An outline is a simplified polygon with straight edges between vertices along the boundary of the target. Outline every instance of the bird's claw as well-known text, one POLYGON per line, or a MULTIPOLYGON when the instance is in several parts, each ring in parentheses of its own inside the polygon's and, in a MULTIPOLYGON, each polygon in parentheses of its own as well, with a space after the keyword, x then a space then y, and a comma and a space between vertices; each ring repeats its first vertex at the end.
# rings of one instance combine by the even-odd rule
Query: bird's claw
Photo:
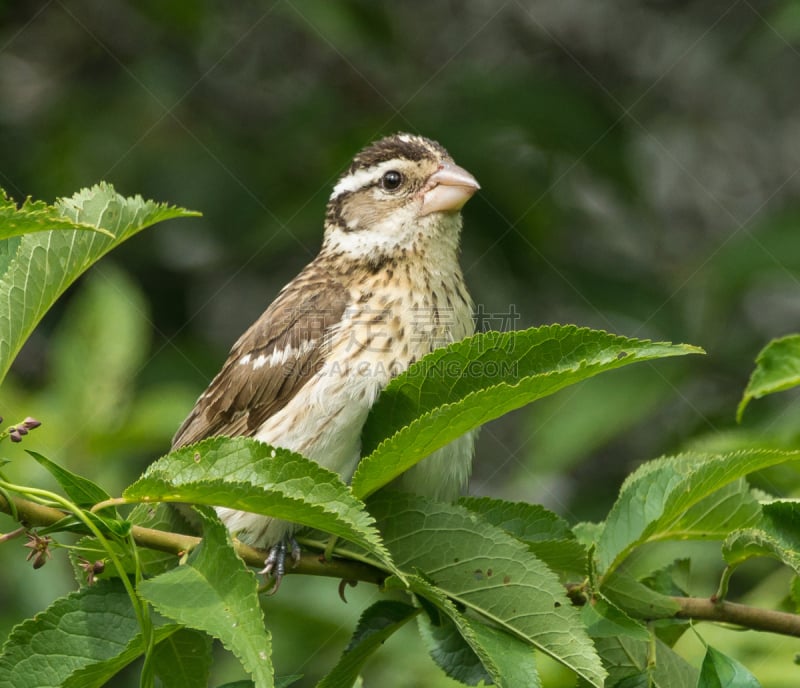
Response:
POLYGON ((276 593, 286 572, 286 558, 288 553, 292 560, 292 567, 296 566, 300 559, 301 553, 300 547, 293 537, 289 537, 281 540, 270 548, 267 555, 264 568, 258 573, 271 577, 275 583, 268 594, 272 595, 276 593))

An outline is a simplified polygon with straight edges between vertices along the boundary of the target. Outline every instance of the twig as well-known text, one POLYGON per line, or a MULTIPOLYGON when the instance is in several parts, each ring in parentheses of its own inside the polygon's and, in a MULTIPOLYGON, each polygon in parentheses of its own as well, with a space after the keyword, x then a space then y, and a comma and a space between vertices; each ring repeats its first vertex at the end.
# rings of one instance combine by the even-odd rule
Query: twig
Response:
POLYGON ((23 526, 18 528, 11 532, 3 534, 0 534, 0 544, 15 539, 24 535, 27 529, 23 526))
POLYGON ((676 597, 672 598, 682 607, 675 615, 676 618, 689 619, 700 621, 717 621, 741 626, 753 630, 765 631, 789 636, 800 637, 800 615, 766 609, 725 601, 715 602, 707 598, 676 597))
MULTIPOLYGON (((315 553, 305 551, 295 567, 287 567, 287 573, 322 576, 382 585, 387 576, 385 572, 368 564, 356 561, 334 558, 327 560, 315 553)), ((189 535, 158 530, 134 525, 131 531, 135 542, 140 546, 172 554, 179 558, 201 543, 201 538, 189 535)), ((62 519, 66 514, 60 510, 17 497, 11 497, 13 504, 0 494, 0 511, 11 514, 15 509, 21 523, 28 527, 49 526, 62 519)), ((263 568, 266 553, 262 551, 234 540, 234 546, 237 553, 249 566, 263 568)))

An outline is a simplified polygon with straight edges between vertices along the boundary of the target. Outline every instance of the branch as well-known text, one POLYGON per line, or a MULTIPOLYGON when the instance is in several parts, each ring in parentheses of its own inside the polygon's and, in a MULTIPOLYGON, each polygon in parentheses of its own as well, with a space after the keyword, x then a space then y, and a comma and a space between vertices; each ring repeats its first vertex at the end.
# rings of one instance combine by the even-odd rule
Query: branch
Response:
MULTIPOLYGON (((707 598, 672 597, 681 608, 674 614, 673 618, 730 623, 750 629, 800 637, 800 615, 770 610, 724 601, 713 601, 707 598)), ((387 576, 386 572, 361 562, 345 559, 326 560, 319 554, 304 552, 296 567, 288 567, 287 573, 322 576, 351 581, 357 581, 382 585, 387 576)), ((202 540, 198 537, 137 526, 132 526, 132 534, 136 545, 169 553, 179 557, 197 546, 202 540)), ((64 512, 17 497, 12 497, 14 507, 21 523, 29 527, 52 525, 64 517, 64 512)), ((261 568, 264 564, 265 552, 234 540, 234 546, 237 553, 248 565, 261 568)), ((14 510, 4 496, 0 493, 0 511, 13 514, 14 510)), ((578 596, 573 599, 574 603, 579 604, 587 602, 578 596)))
POLYGON ((713 601, 707 598, 672 597, 681 606, 680 610, 675 614, 675 618, 730 623, 753 630, 765 631, 789 636, 800 637, 800 615, 789 613, 764 609, 726 601, 713 601))
MULTIPOLYGON (((286 573, 322 576, 356 582, 364 582, 382 585, 387 576, 385 572, 377 568, 361 562, 335 558, 327 561, 318 554, 305 551, 296 566, 288 566, 286 573)), ((189 535, 158 530, 134 525, 131 531, 134 540, 139 546, 172 554, 179 558, 201 543, 201 538, 189 535)), ((60 510, 17 497, 11 497, 14 506, 9 504, 5 496, 0 493, 0 511, 13 515, 15 510, 20 522, 27 527, 40 527, 52 525, 63 518, 65 514, 60 510)), ((266 555, 263 551, 234 540, 234 547, 238 555, 250 566, 263 568, 266 555)))

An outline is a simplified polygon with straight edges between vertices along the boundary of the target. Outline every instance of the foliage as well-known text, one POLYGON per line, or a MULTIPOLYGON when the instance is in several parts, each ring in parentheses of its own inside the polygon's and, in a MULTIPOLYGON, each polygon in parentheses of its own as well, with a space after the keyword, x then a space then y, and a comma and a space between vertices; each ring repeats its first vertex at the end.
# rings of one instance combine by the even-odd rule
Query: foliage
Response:
POLYGON ((353 479, 353 492, 363 497, 387 482, 387 476, 395 477, 421 459, 472 429, 563 388, 598 374, 636 361, 701 352, 699 348, 638 341, 575 327, 550 326, 516 332, 480 334, 434 352, 390 383, 373 408, 364 429, 364 456, 353 479))
POLYGON ((142 197, 122 198, 109 184, 101 184, 89 189, 83 189, 70 198, 61 199, 53 206, 27 200, 18 210, 3 192, 0 196, 0 221, 11 227, 0 235, 5 237, 0 255, 0 299, 10 304, 0 320, 0 382, 4 378, 9 366, 36 325, 56 300, 75 279, 106 253, 146 227, 167 219, 195 214, 182 209, 143 201, 142 197))
POLYGON ((790 389, 800 384, 800 335, 790 335, 772 341, 757 355, 756 365, 737 410, 737 420, 741 421, 745 410, 750 401, 773 393, 790 389))
MULTIPOLYGON (((754 558, 770 557, 799 572, 800 516, 797 503, 752 490, 746 476, 800 460, 800 452, 755 448, 724 452, 689 451, 642 464, 623 484, 616 501, 603 522, 571 524, 539 505, 471 497, 452 505, 382 489, 399 474, 466 431, 587 378, 631 363, 701 352, 696 347, 650 342, 583 328, 555 325, 511 332, 480 334, 432 353, 392 382, 376 404, 364 431, 365 456, 351 486, 302 456, 245 438, 214 438, 163 456, 116 499, 96 483, 31 450, 29 454, 52 475, 64 494, 0 480, 2 508, 39 531, 21 529, 2 538, 4 542, 28 531, 29 560, 42 567, 55 547, 70 547, 80 589, 56 600, 44 612, 19 624, 6 641, 0 659, 0 686, 101 686, 138 658, 142 685, 208 686, 212 666, 210 638, 218 639, 257 686, 290 685, 297 677, 274 678, 272 636, 265 627, 257 578, 248 566, 253 554, 233 540, 209 506, 225 506, 287 519, 312 529, 302 541, 308 550, 324 549, 344 576, 380 582, 387 597, 365 608, 348 645, 319 686, 353 686, 370 657, 414 620, 431 657, 452 679, 471 686, 483 682, 509 687, 542 685, 537 665, 547 656, 566 667, 586 686, 756 686, 756 678, 740 663, 710 645, 699 668, 685 659, 675 646, 692 618, 725 618, 727 593, 735 569, 754 558), (718 590, 707 617, 685 602, 683 559, 672 562, 669 544, 693 541, 718 541, 718 590), (184 524, 174 511, 154 507, 165 502, 194 502, 202 525, 202 541, 180 534, 184 524), (84 536, 73 547, 59 542, 75 531, 84 536), (120 510, 125 504, 139 504, 126 517, 120 510), (668 558, 643 571, 640 561, 655 561, 668 558), (327 542, 313 530, 337 536, 327 542)), ((13 221, 4 248, 14 243, 14 271, 4 282, 11 294, 30 284, 38 305, 33 309, 28 298, 6 299, 4 342, 10 358, 68 283, 112 247, 151 223, 190 212, 119 196, 109 185, 99 185, 51 207, 29 202, 17 209, 7 202, 3 210, 13 221), (44 215, 56 218, 49 230, 39 224, 44 215)), ((780 341, 762 352, 743 401, 790 386, 798 357, 780 341)), ((738 609, 739 624, 800 634, 797 616, 756 608, 738 609)), ((0 432, 0 440, 23 441, 40 423, 31 417, 0 432)), ((296 571, 311 572, 315 556, 306 555, 296 571)))

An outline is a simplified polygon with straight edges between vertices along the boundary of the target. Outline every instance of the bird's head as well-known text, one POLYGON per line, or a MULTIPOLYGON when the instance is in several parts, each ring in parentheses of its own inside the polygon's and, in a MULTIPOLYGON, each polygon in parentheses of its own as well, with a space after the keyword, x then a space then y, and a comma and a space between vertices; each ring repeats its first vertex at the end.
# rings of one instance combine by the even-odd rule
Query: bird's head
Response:
POLYGON ((479 187, 474 177, 456 164, 440 144, 420 136, 402 133, 378 140, 358 153, 348 169, 337 181, 327 205, 324 249, 373 262, 405 252, 424 251, 436 246, 457 248, 461 223, 459 211, 479 187))

